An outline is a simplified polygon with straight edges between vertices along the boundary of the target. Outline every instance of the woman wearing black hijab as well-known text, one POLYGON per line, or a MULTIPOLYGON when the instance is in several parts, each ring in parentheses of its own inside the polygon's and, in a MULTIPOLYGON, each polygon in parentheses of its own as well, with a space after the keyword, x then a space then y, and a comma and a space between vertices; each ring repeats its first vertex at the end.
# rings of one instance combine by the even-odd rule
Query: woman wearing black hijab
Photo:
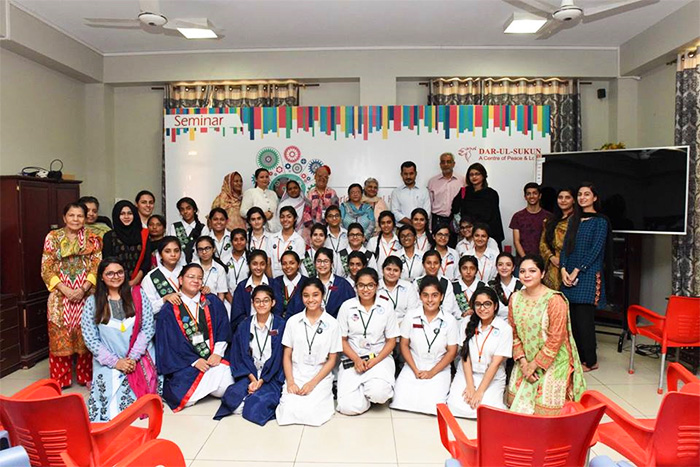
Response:
POLYGON ((112 220, 114 229, 106 233, 103 238, 103 257, 115 257, 123 264, 130 286, 138 285, 150 269, 150 244, 148 238, 148 229, 142 229, 137 207, 129 201, 123 200, 115 204, 112 211, 112 220))
POLYGON ((494 189, 489 187, 487 181, 487 173, 485 167, 479 163, 469 165, 466 178, 466 187, 463 187, 453 200, 451 209, 453 216, 459 214, 461 218, 469 215, 474 221, 484 223, 489 226, 490 235, 497 243, 500 250, 502 242, 505 238, 501 218, 498 193, 494 189))

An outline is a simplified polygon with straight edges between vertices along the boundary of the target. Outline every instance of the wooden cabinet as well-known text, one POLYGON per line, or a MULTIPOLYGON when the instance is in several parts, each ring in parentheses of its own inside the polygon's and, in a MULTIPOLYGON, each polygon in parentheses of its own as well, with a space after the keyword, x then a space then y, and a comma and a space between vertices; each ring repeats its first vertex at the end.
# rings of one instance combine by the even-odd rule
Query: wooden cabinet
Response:
POLYGON ((14 371, 19 364, 29 367, 48 354, 48 341, 46 307, 48 292, 40 274, 43 245, 46 234, 51 230, 62 226, 63 206, 80 198, 79 181, 57 181, 17 176, 1 176, 0 181, 0 291, 3 297, 0 332, 0 373, 14 371), (16 323, 16 328, 6 328, 6 323, 16 323), (18 352, 17 364, 13 366, 15 356, 14 352, 18 352), (11 311, 14 305, 16 312, 11 311))

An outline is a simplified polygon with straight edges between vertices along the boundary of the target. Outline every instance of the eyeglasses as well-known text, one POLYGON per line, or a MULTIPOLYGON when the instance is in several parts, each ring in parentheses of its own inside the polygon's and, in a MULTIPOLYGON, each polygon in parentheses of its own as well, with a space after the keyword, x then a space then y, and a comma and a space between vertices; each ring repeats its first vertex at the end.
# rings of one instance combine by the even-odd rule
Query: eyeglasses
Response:
POLYGON ((349 232, 348 237, 361 237, 365 236, 361 233, 357 232, 358 233, 350 233, 349 232))
POLYGON ((465 230, 473 228, 473 226, 471 225, 462 225, 458 228, 461 230, 465 230))
POLYGON ((485 301, 487 302, 476 302, 474 303, 474 307, 475 309, 480 308, 489 308, 493 306, 495 304, 494 303, 490 301, 485 301))
POLYGON ((435 234, 435 237, 449 237, 449 233, 440 232, 435 234))
POLYGON ((202 282, 203 278, 202 276, 190 275, 185 275, 184 277, 190 280, 202 282))
POLYGON ((117 278, 121 278, 125 276, 125 272, 124 270, 121 270, 117 271, 113 271, 105 272, 103 275, 109 279, 117 278))
POLYGON ((318 259, 314 262, 317 264, 324 265, 329 265, 331 262, 331 260, 327 259, 318 259))
POLYGON ((210 246, 206 246, 208 247, 198 247, 197 250, 198 253, 204 253, 212 251, 214 249, 210 246))
POLYGON ((413 234, 403 234, 402 236, 401 234, 399 238, 402 240, 415 238, 413 234))
POLYGON ((253 301, 254 305, 267 305, 271 304, 272 300, 272 299, 268 297, 269 298, 260 299, 256 299, 253 301))
POLYGON ((357 283, 356 286, 358 290, 374 290, 377 286, 377 284, 375 283, 357 283))
POLYGON ((336 213, 337 214, 329 214, 325 217, 328 218, 334 219, 336 218, 340 218, 340 215, 336 213))

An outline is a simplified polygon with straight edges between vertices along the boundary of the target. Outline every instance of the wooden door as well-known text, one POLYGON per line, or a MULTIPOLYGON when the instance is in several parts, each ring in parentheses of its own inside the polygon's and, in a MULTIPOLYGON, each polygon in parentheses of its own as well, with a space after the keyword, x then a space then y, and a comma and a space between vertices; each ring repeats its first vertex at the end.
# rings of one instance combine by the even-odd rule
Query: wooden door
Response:
POLYGON ((24 296, 20 297, 20 301, 32 300, 46 293, 46 287, 41 277, 41 260, 45 238, 50 229, 49 221, 52 209, 51 202, 51 184, 24 180, 19 182, 20 192, 20 224, 21 234, 20 238, 22 254, 22 264, 18 265, 22 270, 24 281, 24 296))

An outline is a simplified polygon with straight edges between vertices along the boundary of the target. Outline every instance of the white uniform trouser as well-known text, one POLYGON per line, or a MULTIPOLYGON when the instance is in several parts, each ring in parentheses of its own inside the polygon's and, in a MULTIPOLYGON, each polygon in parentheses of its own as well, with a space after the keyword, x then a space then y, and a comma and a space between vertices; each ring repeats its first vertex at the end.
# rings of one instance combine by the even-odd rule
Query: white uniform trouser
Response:
MULTIPOLYGON (((476 412, 476 408, 473 408, 464 400, 463 393, 466 387, 466 380, 463 371, 458 371, 451 385, 447 403, 450 410, 455 417, 469 418, 473 419, 477 418, 476 412)), ((501 378, 494 378, 489 385, 482 398, 480 405, 487 405, 495 408, 504 409, 508 408, 504 405, 505 377, 501 378)), ((478 389, 484 376, 484 373, 473 373, 474 386, 478 389)))
POLYGON ((229 365, 220 364, 211 368, 205 372, 197 387, 186 405, 188 407, 193 405, 198 401, 209 395, 220 398, 229 386, 234 383, 229 365))
POLYGON ((383 404, 394 396, 394 377, 395 367, 393 359, 389 356, 363 374, 358 374, 353 367, 346 369, 341 367, 338 380, 338 387, 337 410, 346 415, 358 415, 369 410, 371 403, 383 404))

